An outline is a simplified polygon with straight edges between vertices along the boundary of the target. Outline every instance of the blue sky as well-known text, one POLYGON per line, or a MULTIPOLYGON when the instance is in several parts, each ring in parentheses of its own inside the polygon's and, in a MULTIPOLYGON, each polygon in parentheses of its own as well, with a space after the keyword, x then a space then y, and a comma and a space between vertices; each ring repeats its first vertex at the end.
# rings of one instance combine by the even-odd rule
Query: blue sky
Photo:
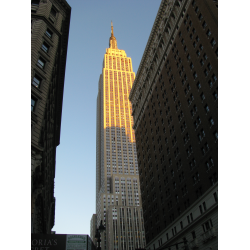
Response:
POLYGON ((102 64, 106 48, 109 46, 109 39, 111 32, 111 20, 113 21, 114 31, 119 49, 125 50, 127 56, 132 58, 133 71, 136 73, 138 68, 158 10, 160 5, 161 0, 88 0, 82 1, 68 0, 69 5, 72 7, 69 38, 64 93, 60 144, 57 148, 56 163, 55 194, 56 200, 55 225, 53 229, 56 233, 75 234, 90 234, 90 220, 93 213, 95 213, 95 199, 96 149, 96 101, 98 89, 98 83, 99 77, 102 71, 102 64))

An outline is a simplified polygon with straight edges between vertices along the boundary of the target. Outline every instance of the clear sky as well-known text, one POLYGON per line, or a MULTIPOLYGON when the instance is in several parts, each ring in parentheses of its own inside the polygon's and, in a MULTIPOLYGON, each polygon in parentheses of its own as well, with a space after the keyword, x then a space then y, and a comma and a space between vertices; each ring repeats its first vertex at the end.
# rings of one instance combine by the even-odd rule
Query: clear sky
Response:
POLYGON ((57 147, 56 162, 55 194, 56 200, 55 221, 55 225, 53 229, 56 233, 75 234, 90 234, 90 219, 95 212, 96 172, 96 101, 98 90, 98 83, 99 77, 102 71, 102 64, 106 48, 109 46, 109 39, 111 32, 111 20, 113 21, 114 31, 119 49, 125 50, 127 56, 132 58, 133 71, 136 73, 138 68, 155 19, 160 5, 161 0, 66 0, 72 8, 68 48, 65 80, 62 115, 60 145, 57 147))

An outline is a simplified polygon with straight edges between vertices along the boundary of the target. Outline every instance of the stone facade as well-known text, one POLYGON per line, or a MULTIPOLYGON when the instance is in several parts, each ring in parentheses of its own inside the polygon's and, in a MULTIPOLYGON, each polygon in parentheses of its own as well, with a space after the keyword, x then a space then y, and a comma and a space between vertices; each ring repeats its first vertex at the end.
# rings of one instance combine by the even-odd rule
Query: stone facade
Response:
POLYGON ((55 169, 56 147, 60 142, 60 134, 64 81, 70 18, 71 12, 71 8, 65 0, 49 0, 45 1, 31 0, 31 218, 32 224, 31 233, 50 233, 54 225, 55 209, 54 187, 55 169))
MULTIPOLYGON (((162 243, 158 244, 163 232, 172 227, 195 203, 200 201, 201 197, 217 183, 218 179, 218 5, 217 1, 207 0, 202 1, 186 0, 179 1, 175 0, 163 0, 160 5, 147 45, 140 64, 134 84, 129 97, 132 104, 136 142, 145 228, 146 235, 147 249, 152 248, 153 244, 160 249, 163 243, 165 247, 169 244, 162 237, 162 243)), ((215 214, 213 224, 216 231, 217 219, 215 214)), ((184 223, 182 228, 176 232, 185 230, 184 223)), ((203 214, 198 221, 202 221, 203 214)), ((183 235, 188 239, 189 235, 183 235)))

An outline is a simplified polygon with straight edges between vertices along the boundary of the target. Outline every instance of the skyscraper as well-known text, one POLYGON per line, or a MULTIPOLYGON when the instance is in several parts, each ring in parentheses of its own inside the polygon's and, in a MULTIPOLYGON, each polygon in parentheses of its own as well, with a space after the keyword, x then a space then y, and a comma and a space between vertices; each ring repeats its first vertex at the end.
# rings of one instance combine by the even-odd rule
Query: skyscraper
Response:
POLYGON ((99 85, 97 101, 97 132, 96 165, 96 203, 97 227, 102 219, 107 231, 103 232, 101 245, 102 249, 133 249, 145 246, 144 228, 141 203, 136 149, 134 132, 132 128, 133 125, 131 105, 128 98, 135 78, 135 74, 132 69, 132 63, 131 58, 127 57, 125 51, 117 48, 117 41, 113 32, 113 26, 111 22, 111 36, 109 40, 109 46, 104 57, 102 73, 99 79, 99 85))
POLYGON ((189 243, 189 249, 199 247, 199 249, 217 249, 218 245, 217 232, 218 226, 218 205, 217 201, 218 189, 218 1, 210 0, 182 0, 176 1, 162 0, 130 94, 130 99, 132 103, 138 158, 146 237, 147 249, 166 249, 170 246, 183 241, 184 236, 189 243))
POLYGON ((60 133, 65 71, 66 63, 68 39, 71 13, 71 8, 65 0, 32 0, 31 3, 31 233, 38 233, 49 234, 54 225, 55 217, 55 205, 54 188, 56 149, 60 142, 60 133))

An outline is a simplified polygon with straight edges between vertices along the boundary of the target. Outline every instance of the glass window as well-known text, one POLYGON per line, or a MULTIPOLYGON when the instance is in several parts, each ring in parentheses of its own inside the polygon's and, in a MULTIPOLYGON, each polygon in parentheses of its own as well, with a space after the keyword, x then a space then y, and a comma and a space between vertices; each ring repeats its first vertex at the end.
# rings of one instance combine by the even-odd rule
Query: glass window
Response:
POLYGON ((37 64, 40 68, 44 69, 45 65, 45 60, 40 57, 38 60, 37 64))
POLYGON ((31 3, 33 5, 39 5, 40 0, 32 0, 31 3))
POLYGON ((205 29, 207 26, 206 22, 204 21, 202 25, 203 28, 205 29))
POLYGON ((52 36, 53 32, 49 29, 47 29, 45 34, 50 38, 52 38, 52 36))
POLYGON ((32 84, 37 87, 39 87, 42 79, 38 76, 35 74, 35 76, 34 76, 32 84))
POLYGON ((47 54, 48 53, 49 47, 49 46, 45 41, 42 45, 43 52, 44 50, 47 54))
POLYGON ((206 33, 209 38, 211 35, 211 31, 208 29, 206 33))
POLYGON ((31 98, 31 111, 34 111, 37 100, 36 98, 32 97, 31 98))
POLYGON ((56 16, 57 12, 54 6, 53 5, 51 9, 51 13, 55 18, 56 16))

